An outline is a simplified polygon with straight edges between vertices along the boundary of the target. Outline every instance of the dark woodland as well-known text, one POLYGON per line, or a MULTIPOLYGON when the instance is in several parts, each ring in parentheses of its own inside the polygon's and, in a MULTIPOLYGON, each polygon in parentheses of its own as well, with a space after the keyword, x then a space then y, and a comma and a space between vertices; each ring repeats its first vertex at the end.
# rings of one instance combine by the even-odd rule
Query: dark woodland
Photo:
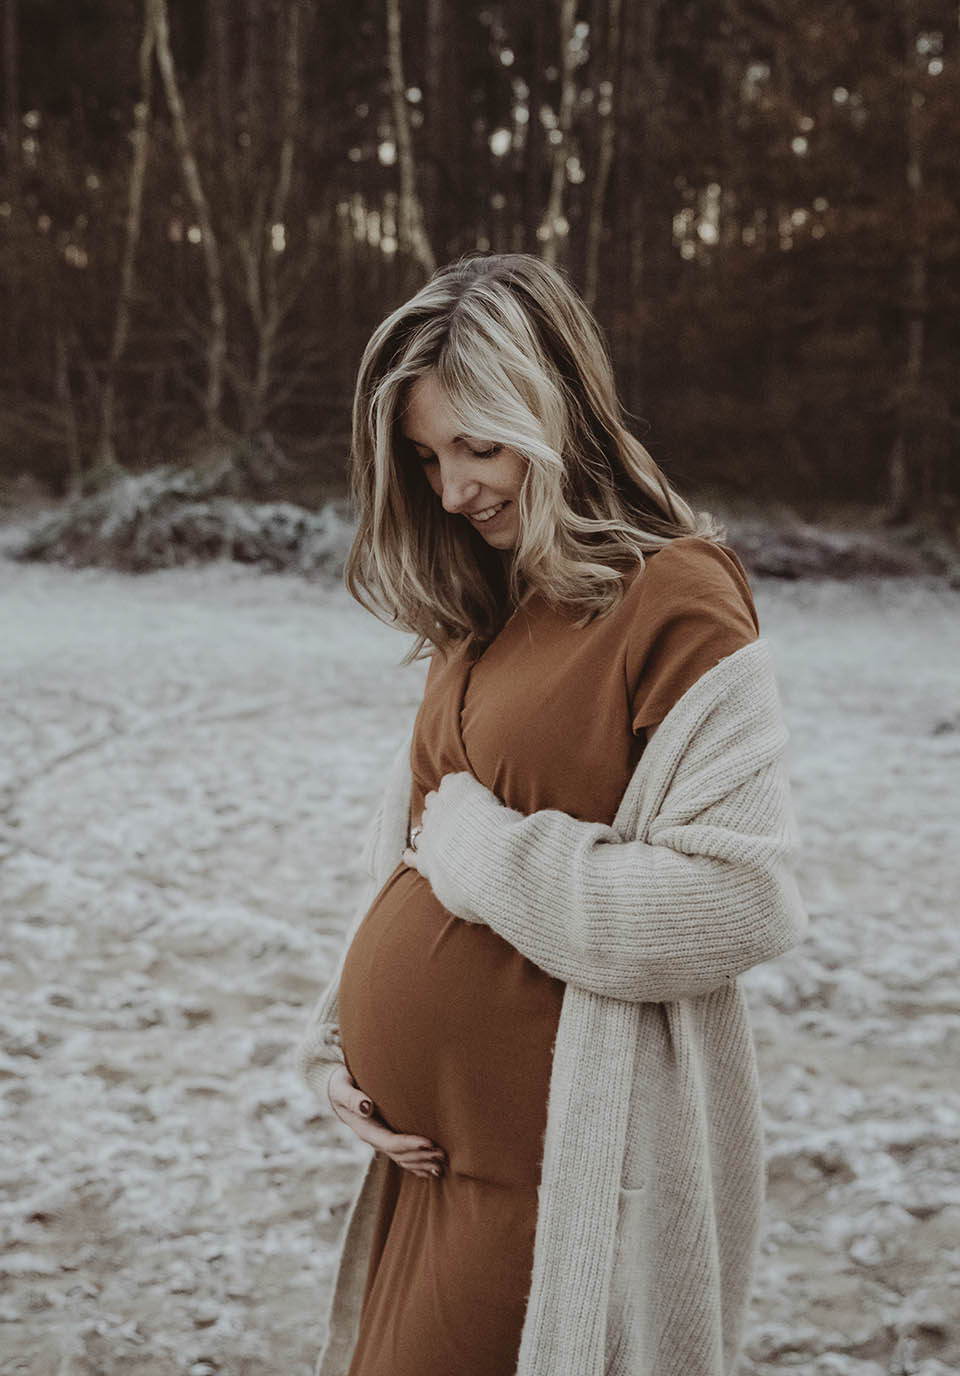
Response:
POLYGON ((888 520, 958 529, 960 502, 960 228, 958 224, 960 43, 957 5, 946 0, 569 0, 455 4, 432 0, 81 0, 3 0, 3 161, 0 188, 0 501, 91 492, 111 477, 230 445, 268 442, 285 457, 286 493, 310 506, 343 489, 353 375, 369 329, 438 264, 472 249, 537 251, 567 270, 603 323, 636 431, 680 488, 766 506, 781 502, 813 515, 850 504, 888 520))

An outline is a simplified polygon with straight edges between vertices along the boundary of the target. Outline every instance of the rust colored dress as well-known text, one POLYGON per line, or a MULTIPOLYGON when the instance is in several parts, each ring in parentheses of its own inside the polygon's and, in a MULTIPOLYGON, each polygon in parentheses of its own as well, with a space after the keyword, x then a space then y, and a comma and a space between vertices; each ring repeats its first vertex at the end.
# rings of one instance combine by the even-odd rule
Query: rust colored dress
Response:
MULTIPOLYGON (((448 1168, 440 1179, 419 1178, 389 1162, 368 1269, 361 1323, 349 1376, 509 1376, 515 1369, 530 1280, 553 1045, 565 986, 529 961, 491 930, 449 915, 420 874, 400 863, 377 896, 353 939, 342 974, 339 999, 342 1046, 349 1071, 392 1129, 428 1136, 448 1152, 448 1168)), ((642 748, 642 729, 660 721, 680 695, 717 661, 757 637, 757 619, 745 572, 733 552, 696 537, 686 537, 649 556, 615 611, 580 629, 537 596, 522 604, 477 661, 461 650, 433 658, 414 732, 412 818, 418 820, 425 796, 448 772, 468 770, 510 807, 526 813, 554 807, 585 821, 611 823, 642 748)))

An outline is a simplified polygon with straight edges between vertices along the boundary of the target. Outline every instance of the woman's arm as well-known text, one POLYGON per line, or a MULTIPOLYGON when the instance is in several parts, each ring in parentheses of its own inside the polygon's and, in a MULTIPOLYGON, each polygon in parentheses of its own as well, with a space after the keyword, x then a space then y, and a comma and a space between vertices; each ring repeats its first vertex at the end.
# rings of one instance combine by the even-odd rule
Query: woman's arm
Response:
POLYGON ((428 801, 416 850, 405 857, 423 873, 446 909, 468 921, 485 923, 547 973, 596 993, 626 1001, 659 1002, 701 995, 724 985, 753 965, 774 958, 796 944, 805 930, 806 918, 790 866, 794 845, 788 787, 782 760, 776 756, 726 795, 691 818, 651 831, 653 843, 622 840, 611 827, 579 821, 564 813, 547 809, 527 816, 506 807, 468 772, 446 776, 428 801))

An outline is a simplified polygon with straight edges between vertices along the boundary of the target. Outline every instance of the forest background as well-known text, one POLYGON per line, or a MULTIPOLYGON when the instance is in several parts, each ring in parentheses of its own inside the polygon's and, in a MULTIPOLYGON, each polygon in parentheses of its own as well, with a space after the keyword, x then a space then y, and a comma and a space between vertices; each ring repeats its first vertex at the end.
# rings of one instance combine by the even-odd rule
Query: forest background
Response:
POLYGON ((0 504, 92 491, 117 475, 238 445, 266 443, 285 457, 270 493, 314 507, 344 490, 351 382, 370 328, 439 264, 471 249, 536 251, 565 268, 601 318, 636 430, 681 489, 722 492, 729 501, 787 505, 812 517, 852 505, 888 522, 916 521, 957 533, 960 507, 960 265, 958 121, 960 106, 960 14, 955 0, 576 0, 446 3, 442 0, 74 0, 3 0, 3 159, 0 206, 0 504))

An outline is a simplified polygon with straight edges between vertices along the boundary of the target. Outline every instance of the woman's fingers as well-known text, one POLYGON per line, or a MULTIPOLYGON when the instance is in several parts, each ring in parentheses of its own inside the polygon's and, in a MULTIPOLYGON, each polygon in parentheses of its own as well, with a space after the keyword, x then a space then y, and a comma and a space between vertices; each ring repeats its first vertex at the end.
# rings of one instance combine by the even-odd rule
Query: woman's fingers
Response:
POLYGON ((335 1112, 343 1119, 344 1113, 356 1114, 362 1117, 370 1117, 374 1112, 375 1107, 370 1099, 356 1084, 346 1067, 338 1067, 331 1076, 328 1087, 328 1095, 335 1112))
POLYGON ((379 1121, 356 1123, 353 1128, 359 1136, 376 1150, 388 1155, 399 1166, 423 1175, 442 1173, 447 1164, 445 1152, 428 1138, 394 1132, 379 1121))
POLYGON ((417 1135, 393 1132, 377 1115, 375 1103, 356 1083, 345 1067, 340 1067, 331 1077, 329 1084, 329 1097, 337 1115, 362 1140, 375 1149, 391 1157, 398 1165, 419 1175, 430 1176, 442 1173, 447 1163, 445 1152, 428 1138, 417 1135))
POLYGON ((442 1150, 428 1138, 396 1133, 379 1121, 365 1124, 367 1131, 363 1136, 372 1146, 397 1160, 425 1158, 433 1154, 443 1155, 442 1150))
POLYGON ((395 1159, 426 1160, 438 1159, 445 1160, 445 1152, 429 1139, 414 1137, 406 1137, 400 1134, 390 1134, 392 1141, 389 1149, 391 1154, 395 1159))
POLYGON ((420 1150, 412 1152, 391 1153, 391 1157, 397 1165, 420 1176, 429 1177, 442 1176, 446 1167, 446 1159, 444 1154, 436 1149, 420 1150))
POLYGON ((329 1084, 329 1096, 335 1108, 343 1109, 367 1118, 374 1115, 375 1105, 367 1094, 359 1088, 345 1067, 338 1067, 332 1074, 329 1084))

